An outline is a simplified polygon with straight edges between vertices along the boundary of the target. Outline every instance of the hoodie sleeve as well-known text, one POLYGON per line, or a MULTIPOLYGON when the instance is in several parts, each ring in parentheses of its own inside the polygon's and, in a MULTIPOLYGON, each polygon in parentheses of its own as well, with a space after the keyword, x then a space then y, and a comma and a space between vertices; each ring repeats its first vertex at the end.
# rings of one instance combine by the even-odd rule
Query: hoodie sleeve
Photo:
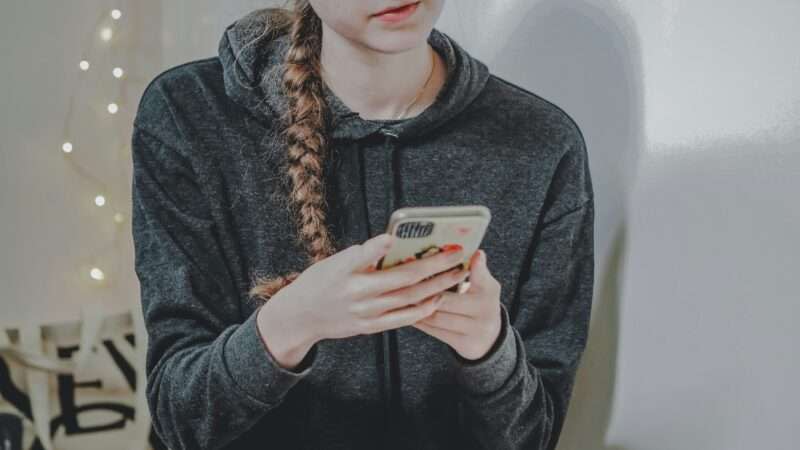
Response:
POLYGON ((492 348, 480 360, 466 360, 451 349, 461 395, 460 408, 466 432, 483 448, 515 450, 550 450, 555 448, 565 418, 577 368, 587 340, 594 281, 594 200, 585 145, 581 138, 562 158, 554 174, 547 197, 542 218, 537 226, 525 268, 520 281, 519 306, 513 318, 501 303, 502 326, 500 335, 492 348))
POLYGON ((147 381, 147 396, 155 430, 172 450, 207 448, 221 448, 243 434, 280 403, 288 390, 311 371, 316 357, 316 344, 297 368, 289 370, 280 366, 269 352, 260 337, 255 312, 243 320, 240 316, 238 295, 218 244, 220 239, 191 160, 173 146, 163 143, 172 126, 160 125, 134 126, 132 138, 132 229, 135 251, 135 270, 140 282, 141 304, 148 336, 146 363, 147 381))

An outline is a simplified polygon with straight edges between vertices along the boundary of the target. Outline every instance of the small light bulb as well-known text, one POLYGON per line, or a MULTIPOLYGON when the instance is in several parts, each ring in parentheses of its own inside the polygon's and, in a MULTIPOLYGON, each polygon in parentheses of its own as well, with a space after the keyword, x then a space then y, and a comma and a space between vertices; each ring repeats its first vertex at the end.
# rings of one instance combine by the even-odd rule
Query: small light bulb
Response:
POLYGON ((119 108, 117 104, 115 103, 110 103, 107 108, 109 113, 111 114, 115 114, 118 112, 119 108))
POLYGON ((71 153, 73 149, 73 145, 69 142, 66 142, 62 145, 62 149, 64 153, 71 153))
POLYGON ((111 17, 115 20, 119 20, 121 18, 122 14, 122 13, 119 9, 115 9, 110 12, 111 17))
POLYGON ((121 213, 116 213, 114 216, 114 221, 117 223, 121 223, 123 222, 125 218, 123 214, 121 213))
POLYGON ((106 27, 101 30, 100 35, 101 39, 105 41, 109 41, 111 40, 113 36, 113 32, 111 28, 106 27))
POLYGON ((95 280, 103 280, 105 277, 104 273, 100 268, 94 267, 90 270, 90 277, 95 280))
POLYGON ((95 197, 95 204, 99 207, 101 207, 105 205, 106 201, 105 197, 103 195, 99 195, 95 197))
POLYGON ((90 67, 90 63, 88 61, 84 60, 81 60, 79 64, 80 69, 84 71, 88 71, 90 67))
POLYGON ((117 67, 112 70, 113 77, 120 78, 124 75, 124 72, 122 68, 117 67))

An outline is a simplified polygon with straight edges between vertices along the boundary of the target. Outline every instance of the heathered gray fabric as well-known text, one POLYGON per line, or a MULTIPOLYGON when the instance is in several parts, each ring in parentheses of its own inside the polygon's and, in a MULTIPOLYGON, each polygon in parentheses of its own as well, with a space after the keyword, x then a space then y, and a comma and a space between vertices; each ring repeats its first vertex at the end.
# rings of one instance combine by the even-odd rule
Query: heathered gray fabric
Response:
POLYGON ((254 276, 302 271, 308 263, 283 203, 285 148, 277 134, 277 115, 287 106, 280 94, 278 64, 286 47, 286 36, 245 46, 261 33, 262 9, 228 26, 219 44, 220 55, 169 68, 151 82, 140 101, 132 139, 133 181, 132 227, 142 306, 148 332, 147 393, 156 432, 174 449, 554 449, 564 420, 576 370, 586 343, 594 279, 594 203, 586 146, 577 124, 556 105, 495 75, 442 31, 434 29, 428 41, 448 62, 448 80, 435 102, 418 116, 401 120, 364 120, 326 89, 332 114, 328 177, 329 221, 339 250, 384 232, 391 211, 402 206, 484 204, 494 215, 483 243, 491 273, 501 282, 502 333, 489 353, 478 361, 463 360, 450 346, 412 327, 318 342, 295 371, 279 367, 262 342, 255 323, 257 304, 246 296, 254 276), (258 84, 266 73, 266 87, 258 84))

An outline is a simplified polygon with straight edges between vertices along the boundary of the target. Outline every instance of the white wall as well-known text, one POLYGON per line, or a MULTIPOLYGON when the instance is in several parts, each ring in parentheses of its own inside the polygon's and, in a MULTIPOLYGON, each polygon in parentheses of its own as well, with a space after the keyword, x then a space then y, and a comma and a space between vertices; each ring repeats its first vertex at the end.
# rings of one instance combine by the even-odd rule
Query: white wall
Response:
POLYGON ((613 418, 608 441, 618 447, 634 449, 797 449, 800 442, 798 405, 800 369, 796 347, 800 334, 793 321, 799 315, 797 277, 800 266, 800 205, 796 198, 800 188, 800 54, 796 51, 800 36, 800 2, 775 0, 755 2, 672 1, 657 9, 638 1, 624 2, 635 16, 642 49, 646 147, 627 212, 627 236, 619 324, 619 343, 613 418))
POLYGON ((646 73, 645 100, 648 107, 646 129, 651 144, 663 152, 669 147, 711 144, 720 137, 748 139, 758 133, 763 138, 793 139, 798 133, 797 120, 800 116, 800 85, 797 81, 800 74, 800 54, 796 45, 800 40, 800 2, 793 0, 779 0, 722 2, 711 0, 668 0, 660 2, 643 2, 639 0, 623 0, 623 5, 635 16, 640 35, 646 73))
POLYGON ((80 306, 93 305, 121 311, 138 299, 138 287, 133 272, 130 236, 130 157, 128 149, 132 112, 149 77, 161 67, 160 38, 161 23, 157 0, 136 1, 136 8, 127 9, 125 1, 76 0, 68 2, 36 1, 5 1, 0 4, 0 100, 0 250, 0 326, 78 319, 80 306), (111 42, 100 41, 96 31, 99 25, 112 24, 108 12, 117 5, 124 13, 111 42), (105 271, 107 278, 101 284, 88 277, 89 268, 96 265, 105 271), (119 65, 127 72, 123 81, 112 78, 110 68, 119 65), (113 117, 104 109, 111 100, 119 102, 120 112, 113 117), (100 209, 92 203, 96 194, 104 193, 109 201, 100 209), (75 144, 73 153, 67 156, 60 149, 66 138, 75 144), (92 66, 88 72, 80 72, 77 62, 88 57, 92 66), (119 225, 112 218, 118 210, 127 216, 119 225))

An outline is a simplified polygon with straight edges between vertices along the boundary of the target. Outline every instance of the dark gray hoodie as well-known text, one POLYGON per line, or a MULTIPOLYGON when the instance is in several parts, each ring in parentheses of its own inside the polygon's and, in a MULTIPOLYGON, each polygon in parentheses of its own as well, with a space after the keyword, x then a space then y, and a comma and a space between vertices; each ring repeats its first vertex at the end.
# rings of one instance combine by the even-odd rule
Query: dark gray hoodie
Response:
POLYGON ((592 299, 594 270, 592 186, 585 143, 577 124, 556 105, 495 75, 444 33, 434 28, 428 41, 447 61, 447 80, 434 103, 415 117, 399 120, 364 120, 326 88, 325 95, 332 112, 328 182, 329 220, 338 251, 384 232, 391 212, 401 206, 486 204, 493 216, 483 244, 491 274, 501 283, 502 332, 489 353, 478 361, 464 360, 446 344, 412 327, 318 342, 298 367, 290 371, 278 365, 262 342, 256 326, 256 304, 247 294, 255 275, 274 275, 305 270, 308 262, 283 203, 285 147, 278 138, 278 116, 287 106, 279 90, 280 67, 288 36, 250 42, 263 33, 265 10, 256 10, 226 28, 219 45, 219 55, 173 67, 154 78, 141 98, 132 136, 133 181, 132 229, 142 306, 148 332, 147 392, 155 430, 172 450, 189 449, 553 449, 565 417, 575 374, 586 342, 592 299))

